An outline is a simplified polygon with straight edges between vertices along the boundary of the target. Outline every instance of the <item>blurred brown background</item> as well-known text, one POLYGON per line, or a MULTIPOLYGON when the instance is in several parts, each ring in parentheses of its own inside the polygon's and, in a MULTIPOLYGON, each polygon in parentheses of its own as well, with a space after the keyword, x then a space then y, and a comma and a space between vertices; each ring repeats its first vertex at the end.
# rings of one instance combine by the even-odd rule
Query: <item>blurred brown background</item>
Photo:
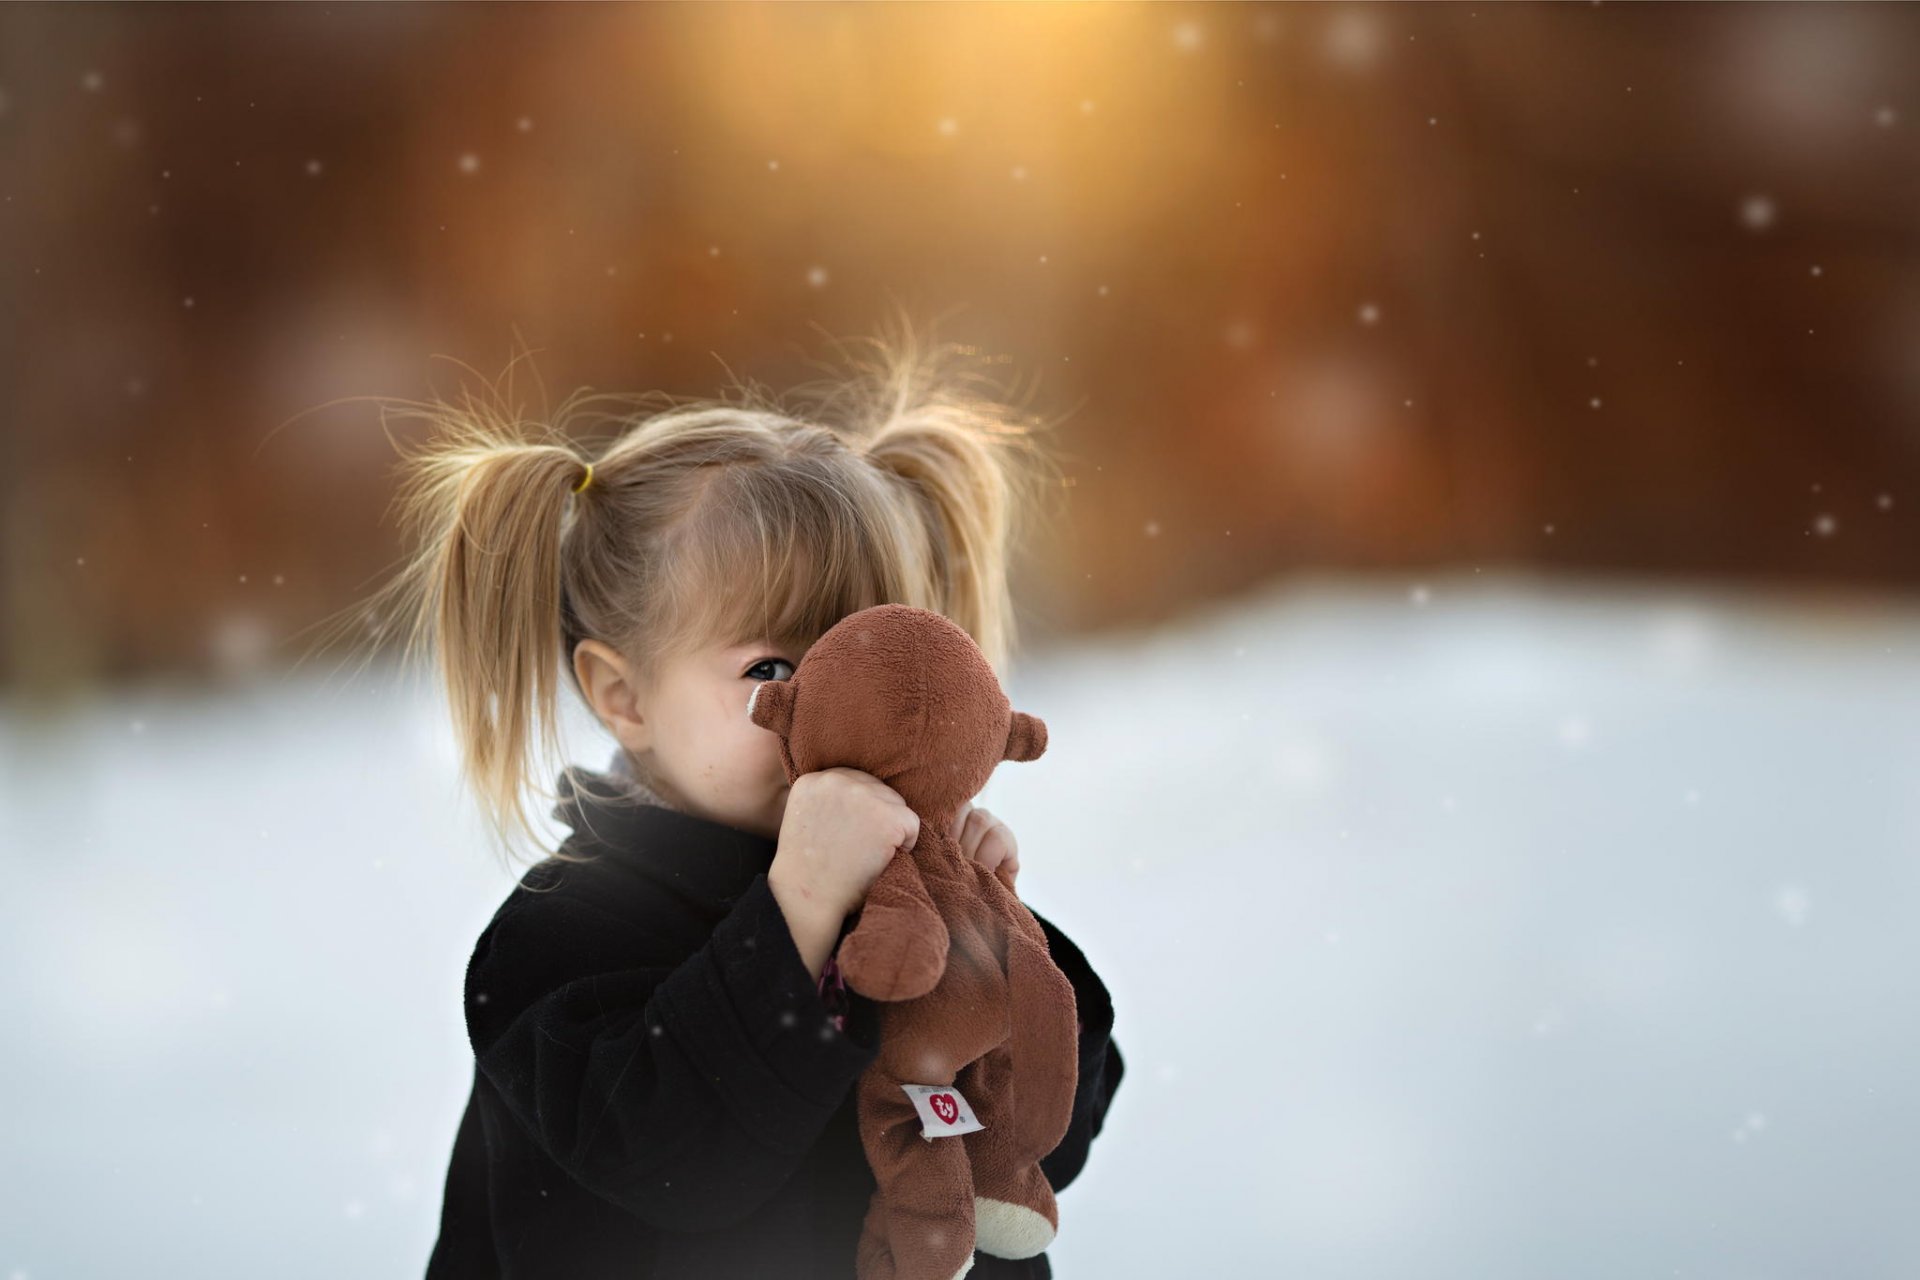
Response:
POLYGON ((1150 617, 1286 572, 1505 565, 1909 592, 1920 580, 1913 522, 1920 468, 1920 11, 1906 4, 906 5, 12 5, 0 10, 0 430, 0 681, 15 692, 52 693, 103 680, 279 668, 302 654, 305 629, 369 591, 402 550, 385 511, 394 453, 366 396, 417 397, 499 374, 523 341, 554 404, 574 387, 712 395, 731 372, 778 389, 818 375, 831 335, 873 333, 893 300, 1002 360, 1008 382, 1065 417, 1059 534, 1020 572, 1028 639, 1150 617))

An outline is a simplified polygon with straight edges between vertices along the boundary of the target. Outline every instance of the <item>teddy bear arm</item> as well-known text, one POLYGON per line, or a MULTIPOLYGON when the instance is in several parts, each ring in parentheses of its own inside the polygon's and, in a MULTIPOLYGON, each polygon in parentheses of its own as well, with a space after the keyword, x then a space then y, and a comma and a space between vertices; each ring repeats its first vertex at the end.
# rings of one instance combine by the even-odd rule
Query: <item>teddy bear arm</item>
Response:
POLYGON ((841 944, 837 964, 848 985, 870 999, 893 1001, 917 998, 933 988, 944 971, 950 940, 946 926, 911 855, 897 854, 869 889, 855 927, 841 944))

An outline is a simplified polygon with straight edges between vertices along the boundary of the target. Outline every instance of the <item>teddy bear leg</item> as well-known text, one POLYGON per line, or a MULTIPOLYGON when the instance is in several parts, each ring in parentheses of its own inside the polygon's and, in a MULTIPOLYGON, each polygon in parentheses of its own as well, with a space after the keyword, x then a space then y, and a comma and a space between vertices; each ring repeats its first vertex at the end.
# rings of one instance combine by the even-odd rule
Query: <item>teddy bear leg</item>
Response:
POLYGON ((1045 1250, 1058 1233, 1058 1208, 1053 1193, 1011 1111, 1011 1056, 1002 1045, 961 1070, 958 1085, 973 1104, 985 1128, 965 1135, 975 1186, 975 1244, 978 1251, 1002 1258, 1029 1258, 1045 1250))
POLYGON ((1003 1193, 1007 1198, 975 1195, 975 1244, 980 1251, 1000 1258, 1021 1259, 1036 1256, 1050 1246, 1058 1234, 1058 1207, 1051 1187, 1036 1164, 1028 1166, 1029 1176, 1020 1180, 1020 1185, 1003 1193))
MULTIPOLYGON (((876 1192, 870 1204, 856 1259, 856 1275, 859 1280, 898 1280, 904 1274, 897 1267, 890 1249, 884 1198, 876 1192)), ((950 1280, 962 1280, 973 1268, 977 1255, 970 1250, 967 1257, 950 1280)))
POLYGON ((858 1107, 861 1138, 877 1183, 856 1256, 857 1280, 954 1280, 972 1268, 974 1248, 974 1202, 972 1177, 965 1145, 957 1137, 923 1138, 917 1110, 898 1082, 883 1071, 870 1070, 860 1079, 858 1107))

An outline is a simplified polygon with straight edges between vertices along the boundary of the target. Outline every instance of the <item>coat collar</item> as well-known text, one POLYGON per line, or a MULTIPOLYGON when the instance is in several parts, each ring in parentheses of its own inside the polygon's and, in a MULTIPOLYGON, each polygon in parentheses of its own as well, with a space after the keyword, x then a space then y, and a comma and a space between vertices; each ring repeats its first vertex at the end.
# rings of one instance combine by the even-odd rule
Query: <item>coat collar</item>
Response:
POLYGON ((774 839, 674 809, 661 802, 623 766, 624 754, 619 750, 605 771, 569 765, 560 775, 553 817, 572 828, 562 847, 565 853, 603 859, 654 883, 679 898, 712 913, 725 913, 745 892, 755 877, 769 871, 778 846, 774 839))

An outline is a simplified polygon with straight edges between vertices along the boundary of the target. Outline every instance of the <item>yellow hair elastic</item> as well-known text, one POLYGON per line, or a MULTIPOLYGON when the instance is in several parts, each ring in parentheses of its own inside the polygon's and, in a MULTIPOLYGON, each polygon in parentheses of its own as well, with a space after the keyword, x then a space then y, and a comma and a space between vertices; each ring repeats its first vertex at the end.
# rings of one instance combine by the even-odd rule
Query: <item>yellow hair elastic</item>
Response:
POLYGON ((593 466, 589 461, 586 465, 586 473, 577 485, 573 487, 572 492, 577 493, 581 492, 588 484, 592 480, 593 466))

